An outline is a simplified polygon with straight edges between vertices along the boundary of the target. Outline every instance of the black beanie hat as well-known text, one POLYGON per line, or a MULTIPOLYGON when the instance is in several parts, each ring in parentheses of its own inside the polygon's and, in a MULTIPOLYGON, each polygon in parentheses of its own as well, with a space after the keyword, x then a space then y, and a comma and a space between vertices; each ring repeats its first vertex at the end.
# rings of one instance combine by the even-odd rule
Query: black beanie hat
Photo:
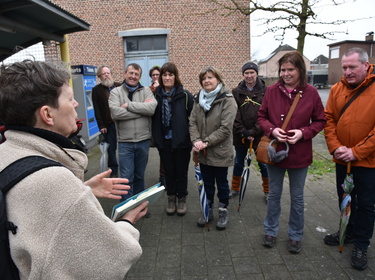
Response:
POLYGON ((248 69, 252 69, 256 71, 257 75, 258 73, 258 67, 255 63, 251 62, 248 62, 244 64, 242 68, 242 74, 248 69))

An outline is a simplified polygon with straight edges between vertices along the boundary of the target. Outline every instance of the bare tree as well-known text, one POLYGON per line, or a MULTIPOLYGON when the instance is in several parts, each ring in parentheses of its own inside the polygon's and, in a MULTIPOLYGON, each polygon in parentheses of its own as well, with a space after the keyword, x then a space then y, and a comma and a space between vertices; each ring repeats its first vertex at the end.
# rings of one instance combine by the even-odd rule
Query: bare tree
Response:
POLYGON ((269 1, 255 0, 246 1, 240 0, 207 0, 218 6, 209 12, 215 13, 219 12, 223 16, 228 16, 238 12, 240 15, 240 21, 258 11, 269 12, 273 14, 270 17, 257 19, 263 24, 267 26, 266 29, 260 36, 267 33, 271 33, 275 34, 275 39, 283 42, 285 34, 289 30, 294 30, 298 32, 297 41, 297 51, 303 53, 306 36, 312 36, 324 39, 331 39, 334 34, 347 32, 343 31, 329 31, 334 26, 338 26, 348 22, 352 22, 358 20, 362 20, 365 18, 353 19, 343 19, 331 21, 321 21, 318 16, 314 11, 316 7, 329 6, 336 6, 344 4, 348 2, 356 2, 356 0, 325 0, 323 5, 323 0, 292 0, 278 1, 273 4, 268 4, 269 1), (331 27, 325 31, 320 33, 310 32, 306 30, 306 26, 313 24, 326 25, 331 27))

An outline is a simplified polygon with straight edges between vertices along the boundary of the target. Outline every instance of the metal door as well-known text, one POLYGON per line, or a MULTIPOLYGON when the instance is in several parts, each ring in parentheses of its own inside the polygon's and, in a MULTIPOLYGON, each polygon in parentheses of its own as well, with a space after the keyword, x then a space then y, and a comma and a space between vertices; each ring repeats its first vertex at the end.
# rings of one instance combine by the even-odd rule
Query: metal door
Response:
POLYGON ((149 86, 151 83, 151 79, 149 76, 149 71, 152 67, 156 66, 160 66, 161 67, 164 63, 168 61, 168 56, 164 55, 150 55, 148 56, 141 56, 127 57, 126 60, 126 65, 128 65, 131 63, 136 63, 140 65, 142 69, 142 76, 140 82, 141 84, 145 86, 149 86))

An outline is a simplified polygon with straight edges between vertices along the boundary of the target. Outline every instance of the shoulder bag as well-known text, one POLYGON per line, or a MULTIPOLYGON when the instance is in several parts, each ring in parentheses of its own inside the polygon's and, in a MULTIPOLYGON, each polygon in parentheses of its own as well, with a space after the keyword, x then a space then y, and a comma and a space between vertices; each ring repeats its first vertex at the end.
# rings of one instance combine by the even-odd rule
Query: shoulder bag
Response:
MULTIPOLYGON (((261 139, 255 152, 257 161, 263 163, 272 165, 276 163, 276 161, 272 161, 270 157, 270 149, 272 154, 273 152, 273 158, 277 159, 277 163, 286 157, 287 157, 289 149, 287 142, 285 142, 287 146, 287 150, 285 151, 280 151, 276 153, 276 150, 278 142, 274 139, 275 140, 271 140, 268 136, 264 135, 261 139)), ((282 125, 281 129, 285 130, 297 105, 297 104, 302 92, 300 90, 296 96, 291 107, 288 112, 287 116, 282 125)))

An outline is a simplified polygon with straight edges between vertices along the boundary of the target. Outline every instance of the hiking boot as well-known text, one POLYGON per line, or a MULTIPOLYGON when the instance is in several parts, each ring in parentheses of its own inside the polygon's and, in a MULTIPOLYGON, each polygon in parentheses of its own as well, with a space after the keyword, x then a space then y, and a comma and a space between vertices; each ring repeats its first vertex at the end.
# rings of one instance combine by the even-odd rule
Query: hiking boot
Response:
MULTIPOLYGON (((333 246, 338 246, 340 244, 339 241, 339 230, 338 232, 331 234, 326 235, 324 238, 324 242, 326 245, 333 246)), ((353 243, 353 241, 351 237, 350 236, 346 236, 344 243, 347 244, 353 243)))
MULTIPOLYGON (((199 218, 197 222, 197 225, 200 227, 204 227, 206 225, 206 221, 203 215, 203 213, 199 218)), ((209 208, 209 213, 208 222, 209 222, 214 219, 213 210, 213 208, 209 208)))
POLYGON ((219 216, 216 227, 219 230, 225 230, 227 228, 228 224, 228 212, 227 208, 225 208, 219 207, 219 216))
POLYGON ((176 210, 176 196, 174 195, 170 195, 172 196, 168 196, 168 200, 166 210, 167 215, 174 215, 174 214, 176 210))
POLYGON ((270 248, 274 247, 276 243, 276 237, 267 235, 265 235, 263 239, 262 245, 265 247, 270 248))
POLYGON ((232 189, 231 190, 229 196, 230 198, 238 195, 239 193, 240 192, 232 189))
POLYGON ((180 216, 181 216, 185 215, 187 210, 186 205, 186 197, 181 197, 183 198, 178 198, 177 210, 177 214, 180 216))
POLYGON ((353 247, 351 261, 351 263, 352 267, 358 270, 364 270, 366 267, 367 269, 367 250, 361 250, 354 246, 353 247))
POLYGON ((294 254, 298 254, 301 250, 301 242, 296 240, 288 240, 287 246, 287 250, 291 253, 294 254))

